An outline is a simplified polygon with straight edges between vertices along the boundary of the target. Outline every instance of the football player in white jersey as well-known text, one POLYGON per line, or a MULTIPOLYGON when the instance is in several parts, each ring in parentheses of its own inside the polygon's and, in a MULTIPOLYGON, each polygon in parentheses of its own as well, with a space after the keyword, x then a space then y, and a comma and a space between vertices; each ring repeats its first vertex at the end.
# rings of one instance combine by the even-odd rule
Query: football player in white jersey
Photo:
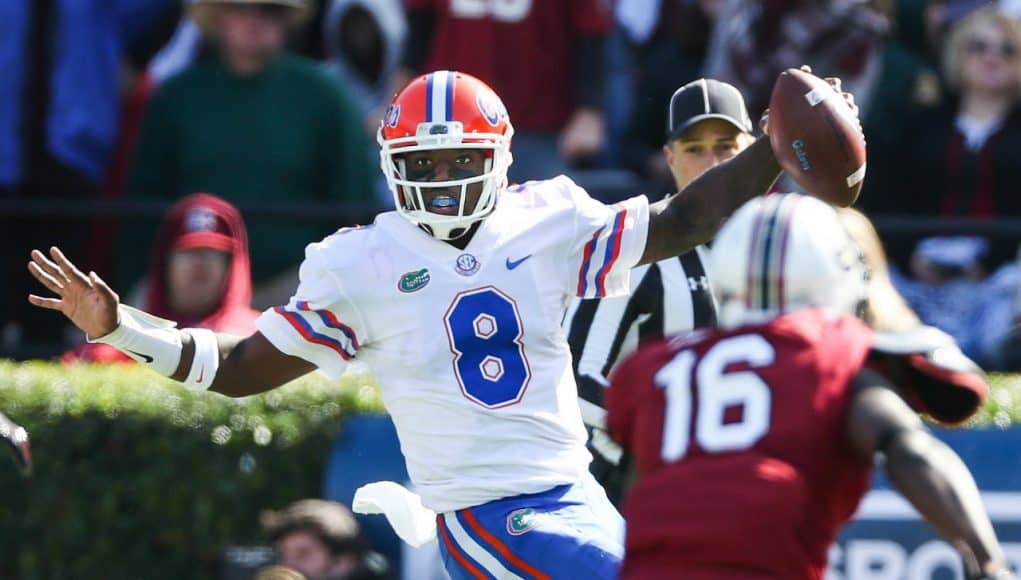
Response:
POLYGON ((371 226, 343 230, 307 247, 298 289, 288 304, 267 310, 257 322, 258 332, 245 338, 185 328, 119 304, 118 296, 94 273, 82 273, 56 248, 32 253, 29 271, 57 297, 29 296, 32 304, 62 312, 93 340, 113 345, 144 364, 191 387, 238 397, 265 392, 317 368, 336 378, 353 358, 368 363, 381 388, 383 400, 395 423, 410 476, 425 506, 435 512, 441 551, 451 578, 615 578, 622 554, 622 520, 591 477, 570 354, 559 323, 573 296, 598 297, 626 293, 630 268, 682 253, 711 238, 725 218, 746 200, 767 190, 780 172, 767 138, 762 138, 727 163, 714 168, 669 200, 650 205, 643 195, 606 207, 565 177, 507 187, 513 129, 501 99, 480 80, 462 73, 439 71, 416 78, 395 96, 379 131, 382 167, 395 199, 396 211, 380 214, 371 226))

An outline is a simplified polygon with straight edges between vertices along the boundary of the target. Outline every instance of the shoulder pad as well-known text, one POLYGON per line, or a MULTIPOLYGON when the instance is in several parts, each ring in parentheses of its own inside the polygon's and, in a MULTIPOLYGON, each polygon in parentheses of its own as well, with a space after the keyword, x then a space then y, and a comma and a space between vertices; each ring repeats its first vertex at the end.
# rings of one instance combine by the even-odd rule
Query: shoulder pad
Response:
POLYGON ((900 383, 906 394, 906 399, 916 411, 925 413, 941 423, 956 424, 964 421, 975 413, 988 392, 988 386, 985 375, 981 368, 963 353, 952 338, 944 332, 930 326, 922 326, 904 332, 876 333, 872 359, 883 359, 875 368, 900 383))
POLYGON ((950 335, 935 327, 926 325, 920 325, 910 329, 899 331, 875 332, 872 350, 879 353, 893 355, 902 355, 922 353, 927 353, 948 345, 956 347, 954 340, 950 335))

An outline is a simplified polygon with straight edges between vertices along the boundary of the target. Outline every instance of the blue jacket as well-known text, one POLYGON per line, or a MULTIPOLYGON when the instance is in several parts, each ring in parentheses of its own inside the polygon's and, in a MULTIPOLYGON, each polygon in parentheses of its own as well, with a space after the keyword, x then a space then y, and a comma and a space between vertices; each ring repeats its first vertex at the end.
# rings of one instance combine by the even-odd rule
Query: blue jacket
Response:
MULTIPOLYGON (((119 83, 120 65, 123 48, 140 37, 174 0, 54 0, 53 13, 57 20, 53 33, 53 55, 49 112, 46 124, 48 150, 58 159, 97 181, 101 178, 116 144, 120 106, 119 83)), ((25 118, 22 113, 30 3, 38 0, 1 0, 0 5, 0 70, 4 78, 0 85, 0 186, 17 184, 22 179, 23 161, 21 125, 25 118)))

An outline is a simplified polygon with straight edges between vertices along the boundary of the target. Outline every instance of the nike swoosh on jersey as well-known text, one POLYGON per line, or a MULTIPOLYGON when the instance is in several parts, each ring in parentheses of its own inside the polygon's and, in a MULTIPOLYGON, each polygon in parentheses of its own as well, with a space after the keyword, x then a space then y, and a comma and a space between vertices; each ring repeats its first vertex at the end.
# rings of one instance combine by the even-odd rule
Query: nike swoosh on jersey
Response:
POLYGON ((137 356, 143 359, 145 363, 152 363, 154 359, 152 356, 144 354, 128 349, 127 348, 127 352, 128 352, 137 356))
POLYGON ((529 254, 524 257, 519 259, 515 261, 511 261, 509 257, 506 260, 506 267, 508 270, 512 270, 518 267, 522 263, 530 258, 533 254, 529 254))

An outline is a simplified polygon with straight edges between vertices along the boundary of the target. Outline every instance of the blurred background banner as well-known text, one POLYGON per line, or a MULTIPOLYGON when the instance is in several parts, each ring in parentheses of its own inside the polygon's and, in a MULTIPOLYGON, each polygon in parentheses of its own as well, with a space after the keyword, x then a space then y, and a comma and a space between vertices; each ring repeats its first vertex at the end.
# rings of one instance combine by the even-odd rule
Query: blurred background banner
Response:
MULTIPOLYGON (((863 501, 853 521, 842 530, 837 544, 831 551, 827 580, 953 580, 963 578, 960 568, 960 558, 955 550, 937 537, 911 506, 893 490, 885 477, 877 474, 872 488, 863 501)), ((984 501, 1007 558, 1017 570, 1021 564, 1021 426, 1006 429, 986 428, 963 430, 934 429, 937 436, 955 450, 970 468, 983 495, 984 501)))

